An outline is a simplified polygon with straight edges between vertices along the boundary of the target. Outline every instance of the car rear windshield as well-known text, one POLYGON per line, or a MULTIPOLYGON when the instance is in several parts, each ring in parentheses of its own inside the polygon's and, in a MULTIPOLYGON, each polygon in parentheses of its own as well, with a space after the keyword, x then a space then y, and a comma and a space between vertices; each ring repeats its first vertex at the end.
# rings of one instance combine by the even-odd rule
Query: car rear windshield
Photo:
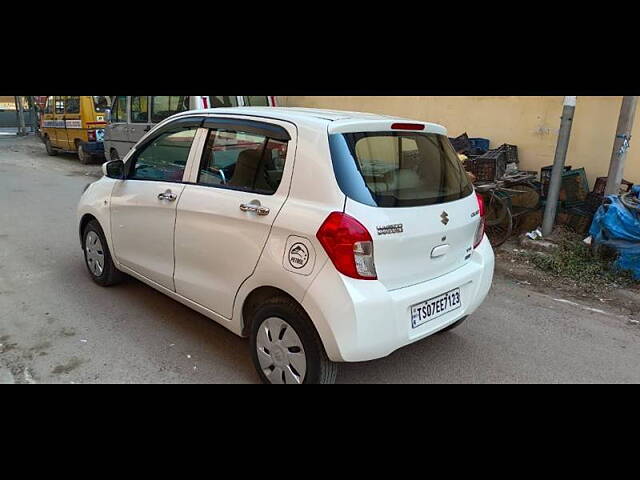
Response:
POLYGON ((472 193, 473 189, 459 159, 446 136, 432 133, 398 132, 387 131, 333 134, 329 136, 330 148, 334 170, 340 188, 349 198, 367 205, 381 207, 405 207, 429 205, 448 202, 466 197, 472 193))
POLYGON ((94 105, 96 113, 97 112, 105 112, 106 110, 109 106, 109 101, 108 97, 104 96, 93 96, 94 105))

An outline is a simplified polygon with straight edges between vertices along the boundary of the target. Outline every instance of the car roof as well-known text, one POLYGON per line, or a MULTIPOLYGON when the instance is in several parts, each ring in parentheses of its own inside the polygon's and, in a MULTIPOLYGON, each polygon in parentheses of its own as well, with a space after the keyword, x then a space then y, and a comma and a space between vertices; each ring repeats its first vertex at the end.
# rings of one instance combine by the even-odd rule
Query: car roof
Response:
POLYGON ((174 116, 185 116, 197 114, 204 114, 213 116, 220 115, 238 115, 259 117, 287 121, 297 124, 320 126, 324 124, 332 133, 361 129, 367 126, 366 130, 378 129, 382 128, 386 130, 390 128, 390 124, 394 122, 407 122, 425 124, 425 132, 446 134, 446 129, 440 125, 432 123, 407 119, 401 117, 370 113, 323 109, 288 107, 224 107, 218 108, 186 111, 174 116))

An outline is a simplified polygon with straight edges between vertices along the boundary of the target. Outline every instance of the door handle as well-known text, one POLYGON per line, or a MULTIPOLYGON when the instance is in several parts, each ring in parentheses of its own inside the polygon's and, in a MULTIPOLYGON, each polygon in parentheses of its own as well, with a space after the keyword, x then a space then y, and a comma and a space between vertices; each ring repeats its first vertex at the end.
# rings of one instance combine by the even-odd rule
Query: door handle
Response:
POLYGON ((258 203, 250 203, 246 204, 240 204, 240 210, 244 212, 251 212, 255 213, 260 216, 265 216, 270 213, 270 209, 262 206, 258 203))
POLYGON ((165 192, 158 194, 158 199, 161 200, 175 201, 177 199, 177 195, 171 192, 171 190, 166 190, 165 192))

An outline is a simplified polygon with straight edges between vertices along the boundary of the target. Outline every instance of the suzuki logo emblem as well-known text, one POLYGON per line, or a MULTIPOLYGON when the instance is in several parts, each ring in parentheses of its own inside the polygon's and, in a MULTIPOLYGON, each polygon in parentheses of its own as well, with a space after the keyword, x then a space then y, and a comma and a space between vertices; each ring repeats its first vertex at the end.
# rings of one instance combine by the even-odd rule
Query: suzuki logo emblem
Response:
POLYGON ((447 225, 449 222, 449 217, 447 212, 445 211, 443 211, 440 217, 441 217, 441 222, 445 225, 447 225))

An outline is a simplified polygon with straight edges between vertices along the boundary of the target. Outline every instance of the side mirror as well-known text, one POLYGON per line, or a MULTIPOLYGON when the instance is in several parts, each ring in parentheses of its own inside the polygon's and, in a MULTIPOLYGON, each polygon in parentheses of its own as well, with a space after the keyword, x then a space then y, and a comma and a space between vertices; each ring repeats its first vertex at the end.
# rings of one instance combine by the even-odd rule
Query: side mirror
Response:
POLYGON ((109 178, 118 179, 124 179, 124 175, 125 167, 123 160, 112 160, 114 161, 105 162, 102 166, 102 171, 105 176, 109 178))

